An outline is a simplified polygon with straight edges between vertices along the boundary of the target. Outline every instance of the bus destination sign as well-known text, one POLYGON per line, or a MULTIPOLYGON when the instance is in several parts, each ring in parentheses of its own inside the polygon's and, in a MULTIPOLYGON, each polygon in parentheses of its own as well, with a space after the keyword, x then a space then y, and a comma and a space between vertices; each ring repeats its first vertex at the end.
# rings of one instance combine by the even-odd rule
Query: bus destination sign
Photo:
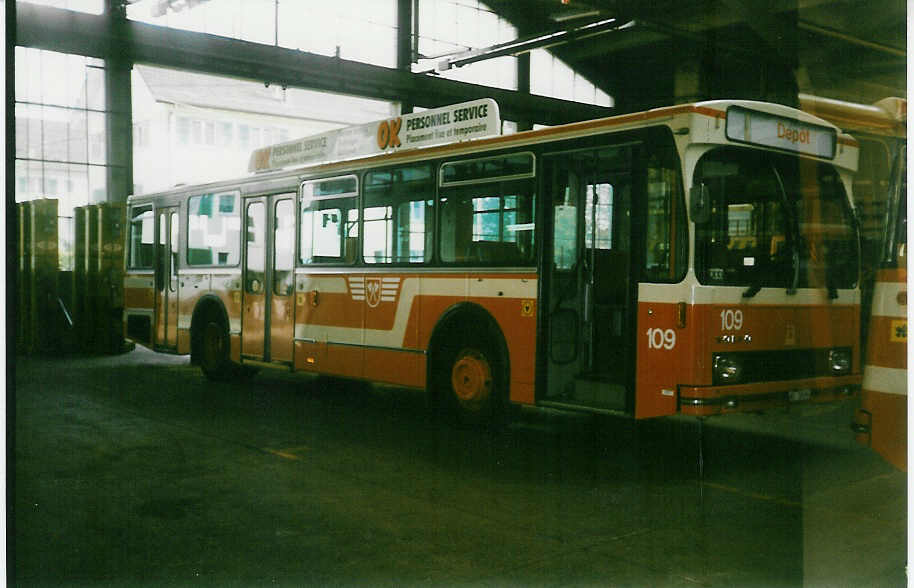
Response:
POLYGON ((491 97, 415 113, 406 114, 393 118, 335 130, 258 149, 253 152, 249 164, 249 171, 258 172, 317 163, 350 159, 434 145, 453 143, 500 134, 501 122, 497 103, 491 97))
POLYGON ((834 158, 836 153, 837 133, 835 129, 760 111, 752 110, 732 105, 727 112, 726 136, 731 140, 759 145, 826 158, 834 158))

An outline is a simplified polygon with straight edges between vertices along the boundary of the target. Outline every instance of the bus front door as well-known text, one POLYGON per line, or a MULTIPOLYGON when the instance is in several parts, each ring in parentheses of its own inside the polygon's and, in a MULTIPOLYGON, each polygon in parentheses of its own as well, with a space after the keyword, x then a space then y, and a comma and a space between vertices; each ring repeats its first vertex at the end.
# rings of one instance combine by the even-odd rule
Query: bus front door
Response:
POLYGON ((631 411, 635 357, 633 341, 635 294, 631 272, 631 238, 633 171, 633 153, 638 144, 616 146, 553 154, 544 159, 545 195, 550 202, 551 250, 545 261, 544 273, 547 277, 545 321, 548 335, 545 342, 548 365, 546 401, 555 404, 581 406, 610 411, 631 411))
POLYGON ((157 228, 155 250, 155 347, 164 350, 177 350, 178 303, 178 293, 177 260, 179 229, 179 216, 177 207, 158 208, 157 215, 157 228))
POLYGON ((244 212, 245 232, 242 315, 242 359, 291 365, 294 330, 294 279, 295 209, 294 193, 245 199, 244 212))

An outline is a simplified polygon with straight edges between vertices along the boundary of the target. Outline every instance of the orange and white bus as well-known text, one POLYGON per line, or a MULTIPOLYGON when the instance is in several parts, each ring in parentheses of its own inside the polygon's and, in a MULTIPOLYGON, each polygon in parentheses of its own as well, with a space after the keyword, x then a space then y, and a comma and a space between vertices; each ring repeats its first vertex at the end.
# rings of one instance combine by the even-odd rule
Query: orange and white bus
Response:
POLYGON ((871 106, 801 95, 801 106, 853 133, 860 146, 860 166, 854 181, 854 193, 859 210, 868 211, 861 214, 862 236, 873 251, 871 261, 864 255, 864 276, 871 275, 872 283, 862 282, 873 294, 863 296, 864 308, 870 310, 866 332, 863 389, 860 409, 856 413, 853 427, 859 442, 868 445, 899 469, 907 470, 907 300, 906 245, 907 192, 906 181, 906 100, 899 98, 887 98, 871 106))
POLYGON ((885 261, 884 250, 888 220, 892 214, 890 201, 899 181, 899 174, 905 171, 904 163, 906 140, 906 99, 894 97, 886 98, 870 105, 849 102, 800 93, 799 100, 801 109, 830 122, 854 137, 859 146, 858 168, 853 181, 853 196, 860 230, 861 246, 861 299, 864 346, 866 341, 868 314, 872 301, 873 288, 877 270, 885 261))
POLYGON ((883 263, 876 273, 872 309, 867 340, 861 406, 857 412, 853 426, 858 441, 869 446, 898 468, 907 472, 907 286, 906 263, 906 220, 907 214, 906 181, 903 174, 889 202, 891 212, 887 226, 883 263))
POLYGON ((708 101, 501 136, 497 104, 483 99, 274 145, 253 153, 250 177, 130 197, 124 320, 126 336, 158 350, 190 355, 208 377, 221 380, 247 367, 272 367, 426 389, 436 406, 448 407, 468 421, 498 420, 514 404, 609 412, 643 418, 677 414, 702 416, 847 397, 859 391, 859 246, 851 195, 858 143, 825 121, 785 106, 747 101, 708 101))

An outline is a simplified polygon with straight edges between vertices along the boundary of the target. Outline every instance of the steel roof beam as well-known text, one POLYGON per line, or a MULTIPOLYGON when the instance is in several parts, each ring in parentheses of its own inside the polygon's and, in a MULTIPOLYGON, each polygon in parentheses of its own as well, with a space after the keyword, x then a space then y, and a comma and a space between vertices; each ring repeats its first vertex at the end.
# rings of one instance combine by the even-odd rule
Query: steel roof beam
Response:
POLYGON ((494 98, 499 104, 502 118, 509 120, 528 120, 541 124, 551 125, 612 115, 614 109, 451 80, 274 46, 123 20, 26 3, 17 3, 17 45, 102 58, 117 56, 133 62, 253 80, 274 84, 350 94, 365 97, 408 102, 428 108, 484 97, 494 98))

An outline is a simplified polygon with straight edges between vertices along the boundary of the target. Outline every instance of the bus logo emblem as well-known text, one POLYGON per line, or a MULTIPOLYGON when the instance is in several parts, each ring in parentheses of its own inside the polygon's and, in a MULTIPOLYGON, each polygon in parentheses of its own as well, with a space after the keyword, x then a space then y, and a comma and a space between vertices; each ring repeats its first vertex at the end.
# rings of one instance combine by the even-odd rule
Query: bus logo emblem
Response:
POLYGON ((368 306, 373 308, 378 306, 381 300, 382 283, 381 278, 366 278, 365 283, 365 298, 368 306))
POLYGON ((356 301, 365 301, 369 307, 374 308, 378 306, 382 302, 395 302, 397 297, 401 280, 399 277, 373 277, 351 276, 348 279, 352 299, 356 301))

